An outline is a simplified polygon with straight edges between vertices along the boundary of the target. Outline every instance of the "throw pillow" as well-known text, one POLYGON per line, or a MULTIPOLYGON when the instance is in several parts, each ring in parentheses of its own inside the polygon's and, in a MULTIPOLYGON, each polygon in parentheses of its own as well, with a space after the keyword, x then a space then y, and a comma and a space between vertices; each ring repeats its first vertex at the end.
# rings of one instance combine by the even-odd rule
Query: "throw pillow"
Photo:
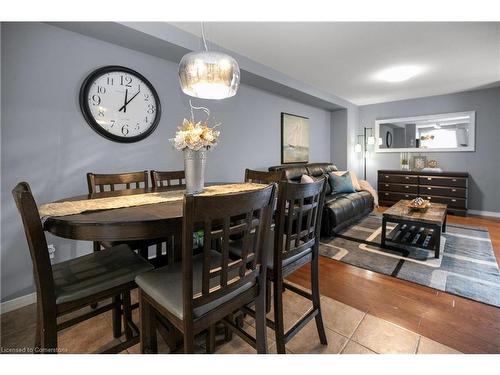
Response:
POLYGON ((299 182, 304 183, 313 183, 314 181, 314 180, 311 176, 304 174, 301 177, 301 181, 299 182))
POLYGON ((357 176, 354 171, 334 171, 329 173, 335 173, 337 176, 341 176, 347 173, 349 173, 351 177, 352 183, 353 186, 356 191, 359 191, 364 190, 361 187, 358 179, 357 176))
POLYGON ((329 182, 331 186, 332 194, 349 193, 355 193, 356 191, 353 186, 351 177, 348 171, 340 176, 336 175, 336 174, 331 172, 329 175, 329 182))

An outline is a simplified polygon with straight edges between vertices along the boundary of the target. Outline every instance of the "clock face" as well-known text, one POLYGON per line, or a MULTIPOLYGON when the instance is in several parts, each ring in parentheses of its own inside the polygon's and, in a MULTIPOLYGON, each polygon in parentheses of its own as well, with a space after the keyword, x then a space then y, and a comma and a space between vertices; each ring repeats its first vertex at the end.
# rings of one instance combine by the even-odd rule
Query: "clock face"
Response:
POLYGON ((134 142, 143 139, 152 133, 158 124, 161 112, 159 98, 154 88, 144 76, 130 69, 116 66, 108 66, 95 71, 87 77, 82 86, 80 93, 80 104, 84 117, 92 128, 105 137, 118 142, 134 142))

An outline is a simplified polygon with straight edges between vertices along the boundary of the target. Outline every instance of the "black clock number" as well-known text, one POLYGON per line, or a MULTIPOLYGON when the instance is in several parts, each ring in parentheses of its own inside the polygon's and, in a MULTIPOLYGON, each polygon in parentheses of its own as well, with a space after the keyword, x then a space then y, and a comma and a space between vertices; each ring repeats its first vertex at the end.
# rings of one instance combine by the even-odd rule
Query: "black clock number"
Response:
POLYGON ((150 98, 149 94, 145 93, 144 96, 144 101, 149 101, 149 96, 150 98))
POLYGON ((102 86, 98 86, 97 88, 97 92, 101 94, 105 94, 106 92, 106 88, 102 86))
POLYGON ((92 96, 92 104, 95 106, 100 105, 101 101, 101 99, 99 95, 95 94, 93 95, 92 96))
POLYGON ((129 133, 128 124, 126 124, 122 126, 121 131, 124 136, 127 136, 129 133))
POLYGON ((120 84, 123 86, 128 87, 132 87, 131 82, 132 84, 132 78, 128 76, 123 76, 123 74, 120 78, 121 82, 120 84))
POLYGON ((114 120, 110 120, 110 124, 111 124, 110 126, 112 129, 115 124, 117 122, 114 120))
POLYGON ((150 104, 149 103, 147 113, 152 114, 155 112, 155 108, 154 105, 150 104))

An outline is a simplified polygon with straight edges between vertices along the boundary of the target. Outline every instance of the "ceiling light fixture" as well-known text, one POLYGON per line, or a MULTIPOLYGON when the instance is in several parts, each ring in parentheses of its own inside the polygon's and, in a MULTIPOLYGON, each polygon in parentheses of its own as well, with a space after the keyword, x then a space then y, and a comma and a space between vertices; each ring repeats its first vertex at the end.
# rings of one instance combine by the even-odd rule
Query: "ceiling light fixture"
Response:
POLYGON ((179 78, 182 91, 186 94, 194 97, 206 99, 222 99, 234 96, 237 92, 240 81, 240 70, 238 64, 235 59, 228 55, 220 52, 208 51, 204 31, 204 26, 202 21, 201 26, 201 35, 205 51, 199 52, 192 52, 185 55, 181 60, 179 66, 179 78))
POLYGON ((421 67, 413 65, 407 65, 403 66, 397 66, 386 69, 379 72, 374 76, 378 80, 394 83, 400 82, 408 80, 421 73, 423 70, 421 67))

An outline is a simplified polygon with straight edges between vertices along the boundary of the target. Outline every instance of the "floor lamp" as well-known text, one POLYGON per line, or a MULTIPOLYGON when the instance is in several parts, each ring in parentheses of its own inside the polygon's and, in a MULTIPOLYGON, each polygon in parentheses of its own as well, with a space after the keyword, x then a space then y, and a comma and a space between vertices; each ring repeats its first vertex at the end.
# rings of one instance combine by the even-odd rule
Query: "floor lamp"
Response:
MULTIPOLYGON (((375 138, 373 132, 373 128, 363 127, 363 134, 357 136, 357 142, 354 149, 355 153, 362 153, 363 162, 364 166, 364 175, 363 179, 367 180, 366 179, 366 170, 367 164, 366 159, 367 161, 368 152, 370 147, 374 148, 375 144, 375 138)), ((382 145, 382 140, 380 137, 378 140, 378 145, 382 145)))

